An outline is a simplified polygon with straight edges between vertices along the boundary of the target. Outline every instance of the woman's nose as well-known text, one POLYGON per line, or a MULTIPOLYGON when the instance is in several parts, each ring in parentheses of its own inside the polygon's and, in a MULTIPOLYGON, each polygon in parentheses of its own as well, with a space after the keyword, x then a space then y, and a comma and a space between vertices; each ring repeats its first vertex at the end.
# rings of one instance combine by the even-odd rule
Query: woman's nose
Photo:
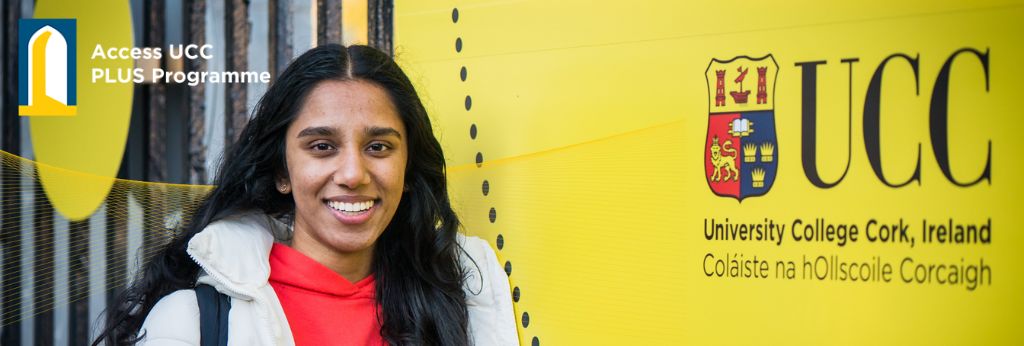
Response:
POLYGON ((343 186, 349 189, 354 190, 361 186, 369 183, 370 177, 366 163, 367 163, 360 150, 354 149, 346 149, 339 157, 338 163, 333 176, 333 182, 338 185, 343 186))

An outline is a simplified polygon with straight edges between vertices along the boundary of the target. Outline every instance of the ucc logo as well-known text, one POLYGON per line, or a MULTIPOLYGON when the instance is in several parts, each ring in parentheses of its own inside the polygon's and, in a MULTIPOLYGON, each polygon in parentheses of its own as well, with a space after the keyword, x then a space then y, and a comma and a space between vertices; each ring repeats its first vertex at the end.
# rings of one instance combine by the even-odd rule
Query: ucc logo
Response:
POLYGON ((19 24, 18 66, 19 70, 19 116, 68 116, 77 114, 76 45, 76 19, 20 19, 19 24))
POLYGON ((716 195, 736 198, 741 201, 747 197, 765 195, 774 183, 779 160, 774 115, 774 89, 778 66, 771 54, 758 58, 741 56, 728 60, 713 59, 706 70, 709 94, 709 110, 707 136, 705 148, 705 173, 710 188, 716 195))
MULTIPOLYGON (((770 54, 759 58, 740 56, 727 60, 712 59, 705 73, 708 84, 709 117, 705 149, 705 175, 710 188, 716 195, 739 199, 766 194, 774 183, 779 157, 774 118, 774 86, 779 68, 770 54), (756 91, 750 86, 755 78, 756 91)), ((934 157, 946 180, 957 186, 968 187, 984 182, 991 184, 992 145, 989 139, 984 165, 976 176, 954 177, 951 169, 949 111, 951 72, 954 61, 963 60, 959 68, 974 69, 984 75, 984 85, 973 86, 989 91, 989 52, 970 48, 960 48, 947 57, 935 77, 927 114, 928 132, 934 157)), ((881 108, 881 85, 886 68, 908 68, 912 71, 915 85, 914 95, 920 95, 920 57, 897 53, 884 58, 875 68, 866 91, 863 108, 863 143, 872 170, 879 181, 887 187, 897 188, 914 183, 921 184, 922 145, 918 143, 918 153, 911 177, 895 178, 883 174, 881 155, 883 151, 880 138, 881 108)), ((840 60, 849 70, 850 113, 849 118, 850 134, 845 168, 842 175, 829 181, 819 176, 817 158, 817 67, 827 65, 826 61, 806 61, 793 64, 801 71, 801 162, 808 181, 817 188, 826 189, 839 185, 849 171, 853 144, 853 66, 860 58, 848 58, 840 60)))

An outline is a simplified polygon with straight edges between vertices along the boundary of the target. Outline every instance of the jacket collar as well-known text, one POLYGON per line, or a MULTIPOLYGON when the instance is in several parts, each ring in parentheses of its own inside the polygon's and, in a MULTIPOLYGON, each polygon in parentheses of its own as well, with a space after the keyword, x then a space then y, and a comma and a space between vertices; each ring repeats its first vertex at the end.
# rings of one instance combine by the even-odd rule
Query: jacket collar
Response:
POLYGON ((269 256, 273 243, 275 230, 288 228, 284 224, 263 213, 250 212, 235 215, 213 222, 194 236, 188 243, 187 252, 203 270, 200 274, 198 282, 211 284, 220 291, 239 298, 252 298, 259 288, 267 284, 270 272, 269 256))

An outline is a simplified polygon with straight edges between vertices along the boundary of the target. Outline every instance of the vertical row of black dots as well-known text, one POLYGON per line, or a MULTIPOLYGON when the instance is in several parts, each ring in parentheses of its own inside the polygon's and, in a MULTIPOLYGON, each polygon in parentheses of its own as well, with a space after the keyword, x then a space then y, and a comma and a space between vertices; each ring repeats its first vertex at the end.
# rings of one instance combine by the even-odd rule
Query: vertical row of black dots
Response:
MULTIPOLYGON (((522 326, 525 330, 530 324, 530 317, 528 312, 524 311, 519 319, 522 326)), ((479 134, 479 130, 476 124, 472 122, 469 129, 470 138, 475 141, 479 134)), ((485 198, 490 194, 490 182, 485 178, 482 182, 482 193, 485 198)), ((497 219, 497 213, 496 208, 492 207, 488 211, 488 219, 490 223, 495 224, 497 219)), ((505 244, 505 240, 503 235, 499 233, 496 238, 496 246, 499 251, 503 250, 505 244)), ((513 301, 517 304, 521 298, 521 289, 517 286, 513 288, 512 295, 513 301)), ((466 81, 468 77, 468 68, 462 65, 459 70, 459 77, 462 82, 466 81)), ((467 94, 463 101, 465 110, 468 112, 472 109, 472 96, 467 94)), ((455 50, 457 54, 461 53, 464 43, 461 37, 456 37, 455 44, 455 50)), ((475 163, 478 168, 482 167, 483 161, 483 153, 478 151, 475 156, 475 163)), ((460 16, 458 8, 453 8, 452 15, 452 22, 456 24, 459 22, 460 16)), ((509 278, 512 274, 512 265, 511 261, 506 261, 504 265, 504 269, 509 278)), ((534 336, 531 341, 531 346, 540 346, 540 341, 538 337, 534 336)))

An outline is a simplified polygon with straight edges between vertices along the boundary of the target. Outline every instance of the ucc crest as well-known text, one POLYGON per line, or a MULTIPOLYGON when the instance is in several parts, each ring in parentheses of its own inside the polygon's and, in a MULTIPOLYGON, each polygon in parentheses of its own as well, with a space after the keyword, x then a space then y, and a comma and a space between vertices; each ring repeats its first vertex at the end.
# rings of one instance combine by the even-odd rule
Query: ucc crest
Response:
POLYGON ((745 198, 767 194, 774 182, 778 166, 779 154, 774 117, 774 90, 778 66, 772 54, 757 58, 740 56, 727 60, 713 59, 705 72, 709 94, 708 102, 709 106, 707 136, 704 150, 705 164, 705 174, 709 187, 716 195, 736 198, 741 201, 745 198))

